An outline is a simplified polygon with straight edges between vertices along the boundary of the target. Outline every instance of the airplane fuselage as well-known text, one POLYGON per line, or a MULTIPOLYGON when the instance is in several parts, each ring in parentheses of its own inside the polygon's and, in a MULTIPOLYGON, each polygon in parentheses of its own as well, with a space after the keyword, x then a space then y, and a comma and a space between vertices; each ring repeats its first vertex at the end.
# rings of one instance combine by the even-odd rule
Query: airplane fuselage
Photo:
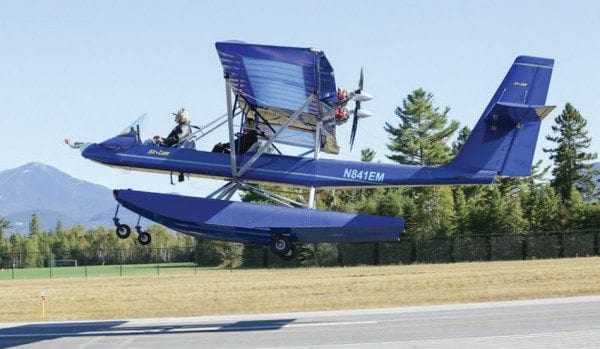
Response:
MULTIPOLYGON (((306 157, 263 154, 237 179, 243 180, 322 188, 333 187, 365 187, 419 185, 488 184, 494 181, 495 173, 483 170, 475 171, 460 170, 446 165, 438 167, 390 164, 324 159, 317 159, 306 157)), ((148 145, 132 142, 123 142, 128 136, 119 136, 99 144, 91 144, 84 150, 82 155, 89 159, 106 165, 133 170, 188 174, 194 176, 229 180, 233 179, 230 154, 218 153, 181 148, 171 148, 154 145, 148 145)), ((250 160, 253 153, 235 156, 238 170, 250 160)))

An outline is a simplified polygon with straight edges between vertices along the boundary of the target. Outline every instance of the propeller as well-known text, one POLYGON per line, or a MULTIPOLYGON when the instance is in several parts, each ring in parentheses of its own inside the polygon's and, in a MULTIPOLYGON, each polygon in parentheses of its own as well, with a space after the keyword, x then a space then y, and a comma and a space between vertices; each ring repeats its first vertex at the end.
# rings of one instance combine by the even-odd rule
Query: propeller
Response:
POLYGON ((359 118, 363 118, 371 116, 373 114, 370 112, 365 110, 361 110, 361 102, 365 102, 371 100, 373 97, 369 94, 363 91, 364 78, 363 69, 361 68, 358 86, 359 88, 352 92, 352 100, 355 101, 355 109, 351 112, 353 115, 353 121, 350 139, 350 149, 352 150, 357 130, 358 120, 359 118))

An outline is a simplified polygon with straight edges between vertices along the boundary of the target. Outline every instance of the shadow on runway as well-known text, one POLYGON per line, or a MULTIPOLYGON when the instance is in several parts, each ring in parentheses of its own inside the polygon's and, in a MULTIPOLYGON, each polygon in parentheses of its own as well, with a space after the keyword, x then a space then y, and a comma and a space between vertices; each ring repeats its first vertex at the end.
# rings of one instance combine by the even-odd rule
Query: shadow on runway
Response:
POLYGON ((174 323, 157 325, 153 324, 128 326, 128 321, 69 322, 61 323, 40 323, 0 328, 0 348, 9 348, 17 346, 65 337, 99 337, 141 335, 159 335, 183 333, 203 333, 246 331, 258 331, 279 330, 296 319, 275 319, 271 320, 241 321, 225 323, 205 323, 178 325, 174 323))
POLYGON ((61 323, 45 323, 22 325, 11 327, 0 328, 0 348, 6 348, 33 343, 45 340, 49 340, 57 338, 73 336, 78 336, 85 332, 102 333, 108 333, 117 326, 124 324, 127 321, 101 321, 97 322, 61 323))

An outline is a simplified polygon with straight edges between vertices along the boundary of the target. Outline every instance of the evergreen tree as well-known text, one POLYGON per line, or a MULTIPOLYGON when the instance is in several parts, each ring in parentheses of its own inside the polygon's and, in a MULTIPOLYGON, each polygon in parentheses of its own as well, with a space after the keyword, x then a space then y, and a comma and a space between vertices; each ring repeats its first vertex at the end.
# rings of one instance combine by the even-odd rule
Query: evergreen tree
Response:
POLYGON ((449 186, 440 186, 436 187, 425 188, 418 193, 415 200, 417 210, 413 219, 417 222, 414 231, 416 236, 425 238, 434 237, 445 237, 453 235, 456 229, 456 221, 454 205, 454 201, 451 190, 449 186))
POLYGON ((25 240, 24 247, 26 254, 25 256, 24 267, 32 268, 33 267, 43 267, 43 261, 42 257, 39 252, 39 248, 38 239, 34 237, 36 236, 32 236, 25 240))
POLYGON ((563 228, 564 224, 565 212, 558 197, 557 197, 553 188, 547 184, 537 185, 533 182, 529 184, 527 191, 523 191, 521 195, 521 200, 523 208, 523 215, 529 226, 529 231, 534 233, 559 230, 563 228))
POLYGON ((30 220, 29 225, 29 236, 35 235, 39 235, 42 233, 41 224, 40 220, 39 219, 35 213, 33 213, 30 220))
POLYGON ((501 219, 501 225, 502 233, 510 235, 524 234, 528 229, 528 222, 524 217, 523 210, 521 204, 519 195, 507 195, 503 197, 504 205, 502 214, 501 219))
POLYGON ((526 230, 527 224, 521 205, 519 195, 502 195, 499 186, 493 185, 486 188, 484 193, 479 200, 475 201, 470 205, 469 220, 470 230, 477 234, 485 235, 504 234, 514 234, 521 233, 526 230))
POLYGON ((452 191, 453 195, 455 212, 456 222, 456 231, 457 235, 468 235, 468 206, 465 194, 464 187, 455 186, 452 191))
POLYGON ((58 219, 55 229, 55 233, 57 234, 61 233, 64 229, 63 228, 62 222, 59 220, 58 219))
POLYGON ((364 148, 362 149, 361 150, 361 161, 366 162, 371 162, 375 157, 376 153, 373 149, 369 148, 364 148))
POLYGON ((457 138, 452 144, 452 155, 455 156, 459 153, 465 143, 471 132, 471 130, 468 126, 464 126, 466 127, 461 128, 458 134, 457 138))
POLYGON ((484 237, 484 243, 485 259, 492 260, 492 236, 501 232, 500 225, 503 208, 503 204, 498 186, 489 186, 483 189, 483 195, 479 196, 479 200, 473 200, 471 205, 469 205, 468 224, 469 230, 474 236, 484 237))
POLYGON ((567 229, 578 229, 585 214, 586 204, 583 199, 582 195, 576 187, 573 187, 570 196, 570 201, 562 207, 561 212, 562 219, 564 223, 564 227, 567 229))
POLYGON ((600 205, 598 202, 591 204, 585 206, 585 214, 582 220, 579 225, 579 229, 597 229, 600 225, 600 205))
POLYGON ((569 103, 567 103, 561 114, 555 118, 555 125, 552 126, 553 135, 546 136, 546 139, 556 144, 555 148, 544 149, 544 152, 550 153, 550 159, 554 161, 554 168, 552 172, 554 178, 551 183, 552 186, 563 201, 569 205, 571 201, 571 190, 574 187, 586 197, 593 195, 595 191, 595 184, 592 178, 594 172, 589 161, 597 158, 597 154, 592 152, 585 152, 590 145, 591 139, 587 134, 586 126, 588 121, 569 103))
MULTIPOLYGON (((395 114, 401 119, 397 128, 386 122, 385 129, 389 134, 390 143, 386 146, 392 153, 386 157, 399 163, 421 165, 438 165, 448 162, 452 156, 451 148, 444 143, 458 129, 459 125, 457 121, 448 121, 449 108, 447 107, 441 112, 433 104, 433 95, 420 88, 410 93, 402 102, 402 106, 396 107, 395 114)), ((419 237, 436 236, 449 236, 455 231, 455 221, 452 194, 448 188, 415 188, 405 191, 412 201, 405 204, 404 212, 407 224, 406 228, 407 236, 419 237)))
POLYGON ((9 228, 11 225, 10 226, 10 222, 7 218, 0 216, 0 240, 1 242, 4 238, 4 230, 9 228))
POLYGON ((403 188, 388 188, 383 190, 376 196, 375 200, 370 200, 374 202, 376 208, 374 214, 382 216, 395 217, 402 217, 405 203, 406 199, 402 194, 403 188))
POLYGON ((396 107, 395 114, 401 119, 397 128, 386 122, 385 129, 390 135, 391 143, 386 146, 393 154, 386 156, 392 160, 403 164, 436 165, 450 161, 451 155, 450 148, 444 143, 458 128, 460 124, 456 121, 452 121, 448 124, 449 107, 445 108, 443 112, 433 105, 433 95, 420 87, 403 99, 402 106, 396 107))
POLYGON ((8 255, 10 248, 9 240, 4 237, 4 230, 10 228, 10 221, 5 218, 0 216, 0 270, 4 268, 10 268, 9 261, 9 255, 8 255))

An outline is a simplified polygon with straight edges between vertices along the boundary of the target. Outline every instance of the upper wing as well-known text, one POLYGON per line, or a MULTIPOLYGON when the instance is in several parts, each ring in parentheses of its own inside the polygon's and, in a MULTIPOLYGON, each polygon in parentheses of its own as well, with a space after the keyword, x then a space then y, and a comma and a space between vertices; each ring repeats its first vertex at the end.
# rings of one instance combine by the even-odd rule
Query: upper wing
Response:
POLYGON ((281 136, 280 141, 293 145, 309 147, 313 147, 317 121, 323 121, 324 152, 337 153, 338 149, 335 137, 335 123, 333 111, 337 101, 336 87, 333 68, 322 51, 306 48, 259 45, 228 41, 215 43, 225 75, 237 96, 240 107, 247 112, 248 119, 271 125, 275 130, 286 122, 293 113, 302 106, 309 96, 316 94, 316 98, 303 110, 300 115, 281 136))

